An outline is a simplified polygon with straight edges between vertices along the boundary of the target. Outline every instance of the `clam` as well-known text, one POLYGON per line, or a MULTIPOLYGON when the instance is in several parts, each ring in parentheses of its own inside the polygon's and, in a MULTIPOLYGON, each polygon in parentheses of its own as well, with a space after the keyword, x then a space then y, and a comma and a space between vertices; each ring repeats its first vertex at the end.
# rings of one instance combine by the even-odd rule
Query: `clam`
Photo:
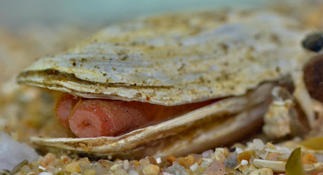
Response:
MULTIPOLYGON (((232 142, 247 136, 262 126, 263 117, 272 101, 272 90, 276 87, 288 89, 292 86, 293 91, 289 90, 300 109, 306 116, 310 127, 314 122, 309 97, 302 80, 302 66, 308 59, 310 54, 303 49, 300 43, 307 32, 300 23, 284 16, 271 12, 247 11, 201 11, 192 13, 176 13, 144 18, 121 24, 109 26, 82 43, 62 54, 40 59, 20 73, 17 79, 19 83, 40 87, 73 95, 72 99, 77 99, 64 120, 69 120, 65 124, 73 130, 71 119, 76 112, 88 119, 81 127, 85 128, 94 123, 97 112, 107 117, 111 111, 103 112, 108 108, 113 108, 104 102, 113 105, 118 104, 116 108, 137 104, 128 109, 133 110, 138 107, 150 116, 157 115, 154 109, 171 109, 173 115, 169 118, 166 113, 163 119, 146 123, 135 124, 140 118, 130 111, 115 115, 118 125, 128 126, 117 133, 90 136, 83 132, 80 138, 55 138, 33 137, 32 142, 38 145, 94 155, 124 158, 136 158, 149 155, 156 156, 169 154, 182 155, 207 149, 232 142), (81 114, 80 109, 87 113, 92 106, 99 106, 97 102, 104 103, 103 107, 93 110, 95 114, 81 114), (92 104, 84 107, 84 102, 92 104), (133 122, 134 127, 130 124, 126 120, 133 122)), ((73 122, 79 122, 78 118, 73 122)))

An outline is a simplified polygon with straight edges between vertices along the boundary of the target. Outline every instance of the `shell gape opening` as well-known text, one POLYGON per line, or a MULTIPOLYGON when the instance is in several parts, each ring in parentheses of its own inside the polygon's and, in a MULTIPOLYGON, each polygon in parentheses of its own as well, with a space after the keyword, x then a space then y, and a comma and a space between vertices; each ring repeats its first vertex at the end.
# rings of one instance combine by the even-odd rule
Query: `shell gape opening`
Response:
POLYGON ((198 108, 205 106, 215 101, 216 100, 211 100, 203 102, 172 106, 166 106, 147 103, 131 101, 130 102, 114 100, 100 99, 87 99, 81 98, 68 94, 62 94, 56 103, 55 112, 58 119, 64 126, 68 128, 78 137, 87 137, 110 136, 117 136, 130 131, 164 121, 186 113, 198 108))

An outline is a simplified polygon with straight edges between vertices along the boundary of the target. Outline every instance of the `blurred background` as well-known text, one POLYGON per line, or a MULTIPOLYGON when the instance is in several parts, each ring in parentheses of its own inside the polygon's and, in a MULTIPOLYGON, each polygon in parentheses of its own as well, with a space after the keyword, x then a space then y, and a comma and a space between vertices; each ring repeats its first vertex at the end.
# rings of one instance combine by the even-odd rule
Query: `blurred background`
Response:
POLYGON ((30 0, 26 1, 20 0, 15 1, 7 0, 0 0, 0 7, 0 84, 9 79, 16 73, 36 59, 45 55, 57 53, 69 47, 78 41, 82 40, 87 37, 92 33, 109 24, 119 22, 130 20, 138 17, 161 13, 177 11, 203 9, 239 8, 240 9, 257 8, 275 6, 283 11, 287 9, 288 13, 295 13, 297 17, 305 13, 305 6, 320 7, 316 4, 321 4, 322 0, 236 0, 232 1, 224 0, 141 0, 137 1, 129 0, 93 0, 89 1, 85 0, 73 0, 69 1, 63 0, 48 1, 38 0, 30 0))
POLYGON ((112 23, 130 20, 140 16, 146 16, 152 14, 183 10, 212 8, 216 9, 223 8, 256 8, 262 6, 267 3, 266 0, 238 0, 234 1, 218 0, 180 0, 176 1, 172 0, 139 0, 141 1, 125 0, 120 1, 114 0, 107 1, 105 0, 94 0, 90 1, 84 0, 73 1, 57 0, 53 1, 33 0, 26 1, 20 0, 16 1, 6 0, 1 0, 0 11, 0 86, 4 82, 10 79, 20 70, 38 58, 49 54, 53 54, 64 50, 72 45, 76 42, 84 39, 101 28, 112 23))
POLYGON ((54 26, 64 24, 69 24, 80 25, 84 27, 91 25, 100 25, 112 22, 125 20, 139 16, 155 13, 174 11, 186 9, 225 8, 223 7, 238 8, 252 8, 262 6, 271 1, 263 0, 237 0, 233 1, 221 0, 143 0, 136 1, 130 0, 111 0, 107 1, 105 0, 95 0, 89 1, 85 0, 71 1, 58 0, 52 1, 32 0, 26 1, 18 1, 2 0, 0 10, 0 23, 10 28, 18 28, 33 25, 43 25, 54 26))

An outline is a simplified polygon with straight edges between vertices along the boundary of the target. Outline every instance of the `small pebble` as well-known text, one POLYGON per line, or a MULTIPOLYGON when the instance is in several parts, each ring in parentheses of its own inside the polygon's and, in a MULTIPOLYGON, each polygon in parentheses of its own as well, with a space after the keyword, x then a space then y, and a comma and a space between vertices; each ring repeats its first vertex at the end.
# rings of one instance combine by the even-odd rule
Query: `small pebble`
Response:
POLYGON ((108 167, 104 167, 101 163, 95 162, 91 165, 91 168, 95 170, 97 175, 102 174, 106 174, 110 166, 108 167))
POLYGON ((40 163, 41 166, 46 167, 48 166, 46 165, 48 165, 54 161, 55 159, 56 158, 54 154, 50 153, 48 153, 40 163))
POLYGON ((149 160, 145 158, 146 159, 143 159, 139 160, 140 165, 146 165, 150 164, 150 161, 149 160))
POLYGON ((191 166, 190 165, 190 170, 194 172, 195 171, 198 169, 198 165, 199 164, 195 163, 191 166))
POLYGON ((248 161, 246 160, 242 160, 241 163, 241 165, 248 165, 248 161))
POLYGON ((149 156, 147 157, 150 163, 157 165, 158 164, 155 158, 153 157, 149 156))
POLYGON ((249 161, 250 160, 252 156, 252 152, 250 151, 245 151, 243 152, 237 155, 239 156, 237 158, 238 162, 242 162, 240 161, 245 160, 249 161))
POLYGON ((310 153, 303 153, 302 158, 303 165, 304 164, 313 164, 318 162, 316 157, 314 157, 316 156, 310 153))
POLYGON ((212 150, 208 150, 202 153, 203 158, 204 157, 210 157, 212 155, 213 151, 212 150))
POLYGON ((108 160, 99 160, 98 163, 105 168, 109 169, 113 164, 113 162, 108 160))
POLYGON ((157 163, 160 164, 162 161, 161 157, 156 157, 158 158, 155 158, 157 163))
POLYGON ((125 170, 121 169, 118 169, 112 172, 114 173, 112 174, 117 175, 128 175, 128 174, 125 170))
POLYGON ((38 174, 40 175, 54 175, 50 172, 42 172, 40 173, 38 174))
POLYGON ((316 32, 318 33, 313 33, 306 36, 304 40, 302 42, 302 46, 306 49, 311 50, 309 51, 320 52, 318 51, 322 50, 323 46, 323 33, 321 32, 316 32))
POLYGON ((124 160, 123 164, 123 168, 126 170, 130 169, 129 168, 129 161, 128 160, 124 160))
POLYGON ((228 155, 229 154, 227 149, 221 148, 216 148, 216 149, 212 157, 212 159, 214 159, 218 161, 223 162, 227 159, 226 158, 228 155))
POLYGON ((41 170, 46 170, 46 168, 40 165, 38 168, 41 170))
POLYGON ((236 148, 236 153, 238 153, 238 154, 244 151, 240 148, 236 148))
POLYGON ((139 173, 138 172, 134 170, 131 170, 127 173, 130 175, 139 175, 139 173))
POLYGON ((224 162, 225 167, 228 168, 232 169, 237 166, 237 154, 235 153, 231 153, 229 156, 224 162))
POLYGON ((143 169, 143 174, 146 175, 158 175, 160 171, 160 168, 158 166, 152 164, 145 166, 143 169))
POLYGON ((259 150, 263 150, 265 146, 261 139, 253 139, 253 141, 248 143, 247 144, 250 149, 259 150))
POLYGON ((96 171, 92 169, 90 169, 86 170, 83 174, 84 175, 95 175, 96 173, 96 171))
POLYGON ((260 168, 262 169, 258 169, 251 172, 250 175, 273 175, 273 173, 272 169, 268 168, 260 168))
POLYGON ((195 163, 194 157, 190 155, 186 157, 184 157, 178 158, 177 161, 179 164, 186 168, 188 168, 193 164, 195 163))
POLYGON ((172 163, 176 161, 176 157, 169 155, 168 155, 166 159, 168 162, 172 163))
MULTIPOLYGON (((28 172, 26 175, 38 175, 35 172, 28 172)), ((39 175, 39 174, 38 174, 39 175)))
POLYGON ((163 173, 166 173, 174 175, 186 175, 188 174, 183 166, 180 165, 176 162, 174 162, 172 166, 168 167, 163 173))
POLYGON ((208 167, 205 171, 205 174, 208 175, 224 175, 225 173, 225 168, 223 164, 224 163, 221 163, 217 161, 213 161, 208 167))
POLYGON ((111 166, 110 170, 113 171, 117 170, 122 168, 122 165, 120 164, 115 164, 111 166))
POLYGON ((162 175, 175 175, 167 172, 163 172, 162 175))
POLYGON ((80 166, 79 162, 73 162, 69 164, 65 167, 66 171, 72 173, 73 172, 77 172, 77 173, 81 172, 80 166))
POLYGON ((207 158, 202 158, 202 164, 201 162, 200 167, 205 168, 209 166, 212 162, 214 160, 207 158))

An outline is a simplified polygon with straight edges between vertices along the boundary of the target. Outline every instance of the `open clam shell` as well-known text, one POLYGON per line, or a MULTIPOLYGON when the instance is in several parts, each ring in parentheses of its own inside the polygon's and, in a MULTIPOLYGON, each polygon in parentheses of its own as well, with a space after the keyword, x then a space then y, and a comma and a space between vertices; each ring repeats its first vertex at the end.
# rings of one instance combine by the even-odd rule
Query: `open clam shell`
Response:
POLYGON ((220 144, 229 143, 250 132, 261 125, 262 116, 267 109, 268 101, 265 100, 270 96, 270 92, 273 86, 270 84, 266 84, 245 96, 228 98, 196 110, 174 119, 141 129, 116 137, 77 138, 32 138, 32 141, 37 144, 88 153, 101 156, 112 156, 132 158, 148 155, 165 155, 169 154, 178 155, 182 155, 191 152, 197 152, 212 147, 215 143, 220 144))
POLYGON ((139 129, 117 137, 77 138, 31 138, 36 144, 98 155, 106 155, 122 157, 140 157, 146 155, 155 155, 172 154, 179 155, 203 150, 219 144, 223 144, 238 138, 248 133, 260 123, 268 105, 268 101, 273 84, 285 76, 301 70, 302 64, 306 61, 305 52, 301 47, 300 42, 306 32, 297 21, 269 12, 256 12, 208 11, 204 12, 172 14, 142 19, 127 23, 108 27, 97 34, 92 38, 63 54, 38 60, 18 76, 18 83, 36 86, 69 93, 87 98, 98 98, 145 102, 168 106, 224 98, 214 103, 165 122, 139 129))

